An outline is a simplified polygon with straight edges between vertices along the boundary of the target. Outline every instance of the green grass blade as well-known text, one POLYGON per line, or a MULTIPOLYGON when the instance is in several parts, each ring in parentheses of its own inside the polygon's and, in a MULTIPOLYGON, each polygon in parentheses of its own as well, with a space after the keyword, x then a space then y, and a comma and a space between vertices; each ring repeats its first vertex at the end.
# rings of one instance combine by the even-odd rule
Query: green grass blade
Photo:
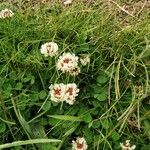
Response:
POLYGON ((8 124, 15 125, 16 123, 11 121, 5 120, 4 119, 0 117, 0 120, 8 124))
POLYGON ((72 121, 82 121, 82 119, 81 118, 76 116, 62 115, 48 115, 49 117, 61 120, 72 121))
POLYGON ((33 140, 19 141, 18 141, 10 143, 0 145, 0 149, 8 148, 18 146, 31 144, 44 143, 50 143, 57 142, 61 142, 61 140, 53 139, 31 139, 33 140))

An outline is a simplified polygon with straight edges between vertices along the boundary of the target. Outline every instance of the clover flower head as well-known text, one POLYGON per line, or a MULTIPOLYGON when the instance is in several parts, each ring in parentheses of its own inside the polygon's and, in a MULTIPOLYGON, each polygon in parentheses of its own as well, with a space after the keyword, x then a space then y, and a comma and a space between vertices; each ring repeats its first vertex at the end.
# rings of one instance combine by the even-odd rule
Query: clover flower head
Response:
POLYGON ((78 89, 76 84, 74 83, 69 83, 65 85, 66 84, 61 83, 59 84, 55 84, 50 86, 49 89, 50 87, 50 92, 51 100, 55 102, 62 102, 67 101, 65 102, 71 105, 74 104, 76 96, 78 96, 79 89, 78 89))
POLYGON ((66 86, 62 83, 58 84, 51 85, 50 88, 49 86, 50 92, 51 100, 55 102, 63 102, 65 98, 64 95, 65 97, 65 92, 66 86))
POLYGON ((64 73, 70 72, 69 73, 76 68, 77 68, 78 64, 78 57, 74 55, 76 54, 67 53, 63 53, 63 55, 59 57, 58 61, 56 65, 57 69, 62 71, 64 73))
POLYGON ((9 18, 13 16, 14 14, 12 11, 12 10, 6 8, 6 9, 0 11, 0 18, 9 18))
POLYGON ((78 96, 79 89, 78 89, 76 84, 74 83, 70 83, 66 85, 66 89, 65 93, 66 103, 70 104, 70 105, 74 104, 76 96, 78 96))
POLYGON ((83 138, 77 137, 76 141, 73 140, 72 143, 72 150, 87 150, 88 146, 86 143, 86 140, 82 137, 83 138))
POLYGON ((64 0, 63 3, 64 5, 68 5, 72 3, 72 0, 64 0))
POLYGON ((48 56, 52 57, 56 55, 57 55, 58 51, 58 47, 57 43, 53 42, 48 42, 42 45, 40 50, 42 55, 43 53, 45 57, 49 57, 48 56))
POLYGON ((77 67, 72 70, 70 70, 70 75, 75 76, 76 76, 81 72, 80 67, 77 66, 77 67))
POLYGON ((120 148, 121 146, 122 150, 134 150, 136 147, 136 145, 132 145, 130 144, 130 140, 126 140, 125 143, 120 143, 120 148))
POLYGON ((80 57, 80 61, 83 66, 88 65, 86 64, 90 63, 90 59, 89 55, 83 55, 80 57))

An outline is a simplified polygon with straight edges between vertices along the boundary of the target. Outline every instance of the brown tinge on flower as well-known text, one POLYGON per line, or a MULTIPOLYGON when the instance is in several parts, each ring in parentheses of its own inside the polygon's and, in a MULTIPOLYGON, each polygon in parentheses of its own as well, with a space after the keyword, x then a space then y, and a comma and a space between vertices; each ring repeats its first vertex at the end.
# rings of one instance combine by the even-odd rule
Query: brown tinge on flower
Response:
POLYGON ((78 96, 79 89, 78 89, 76 84, 74 83, 70 84, 72 83, 70 83, 66 85, 66 93, 65 94, 66 102, 70 104, 70 105, 74 104, 75 100, 75 97, 78 96))
POLYGON ((82 144, 78 143, 77 144, 77 148, 79 149, 83 149, 83 142, 82 144))
POLYGON ((49 89, 50 87, 50 92, 51 100, 55 102, 61 102, 65 101, 69 104, 71 105, 74 104, 76 96, 78 96, 79 89, 78 89, 76 84, 75 83, 71 83, 64 85, 66 84, 61 83, 59 84, 55 84, 50 86, 49 89))
POLYGON ((87 150, 88 147, 84 138, 83 137, 81 138, 79 137, 75 140, 77 141, 72 141, 72 150, 87 150))
POLYGON ((67 64, 73 60, 67 58, 63 60, 63 63, 61 63, 62 68, 65 64, 67 64))
POLYGON ((57 55, 58 51, 58 47, 57 43, 53 42, 48 42, 42 45, 40 50, 42 55, 43 53, 45 57, 49 57, 48 56, 52 57, 57 55))
POLYGON ((50 86, 49 89, 50 87, 50 92, 51 100, 55 102, 60 102, 64 101, 65 90, 66 86, 62 83, 58 84, 55 84, 50 86))
POLYGON ((5 11, 3 15, 5 16, 3 17, 9 17, 10 16, 10 12, 6 11, 6 13, 5 11))
POLYGON ((69 89, 65 92, 68 93, 70 94, 68 95, 73 95, 73 88, 72 87, 68 88, 69 89))
POLYGON ((66 59, 65 58, 64 63, 67 63, 68 65, 69 61, 72 61, 70 59, 66 59))
POLYGON ((47 46, 47 50, 46 48, 48 54, 49 52, 50 54, 50 51, 52 47, 50 44, 48 45, 47 46))
POLYGON ((54 93, 55 97, 59 97, 61 95, 61 89, 54 89, 54 93), (58 94, 59 96, 57 96, 58 94))
POLYGON ((80 68, 78 66, 78 57, 74 55, 76 54, 67 53, 63 53, 63 55, 59 57, 58 61, 56 65, 57 69, 62 71, 64 73, 71 73, 69 74, 74 76, 79 74, 80 68))
POLYGON ((9 18, 13 16, 14 14, 11 10, 6 8, 6 9, 0 11, 0 18, 9 18))
POLYGON ((70 75, 75 76, 77 76, 81 71, 79 67, 77 67, 75 68, 70 71, 70 75))

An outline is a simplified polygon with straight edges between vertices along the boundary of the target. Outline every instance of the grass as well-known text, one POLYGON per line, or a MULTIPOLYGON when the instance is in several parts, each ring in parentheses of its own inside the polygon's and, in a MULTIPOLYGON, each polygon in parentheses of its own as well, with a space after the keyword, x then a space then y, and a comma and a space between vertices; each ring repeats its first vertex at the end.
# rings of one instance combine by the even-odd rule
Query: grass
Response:
POLYGON ((135 6, 138 2, 132 1, 112 1, 108 2, 102 1, 94 1, 91 3, 80 1, 73 2, 70 6, 64 6, 59 2, 43 4, 38 3, 33 6, 31 3, 24 5, 21 1, 12 6, 11 3, 5 2, 0 4, 1 9, 7 7, 12 9, 15 14, 12 18, 6 19, 0 19, 0 145, 1 149, 5 144, 12 143, 8 146, 16 146, 10 149, 20 150, 25 149, 56 150, 60 149, 65 150, 71 149, 71 141, 77 137, 82 136, 86 139, 89 150, 120 150, 120 143, 128 139, 135 145, 137 150, 146 150, 150 149, 150 112, 149 107, 150 89, 149 80, 150 70, 149 68, 150 64, 149 60, 150 56, 149 48, 150 30, 150 24, 149 11, 144 3, 139 9, 135 6), (90 54, 91 61, 89 65, 81 68, 81 73, 76 78, 62 74, 56 70, 55 64, 58 58, 46 58, 41 55, 40 50, 41 44, 49 41, 55 41, 59 46, 59 53, 61 54, 66 51, 72 52, 79 56, 81 54, 90 54), (47 99, 50 84, 61 83, 75 82, 79 87, 80 91, 75 104, 71 106, 65 103, 61 104, 53 103, 49 98, 47 99), (44 138, 46 142, 57 139, 62 141, 60 143, 39 144, 44 138), (29 142, 30 145, 18 144, 19 141, 29 142), (133 5, 136 11, 132 13, 133 5))

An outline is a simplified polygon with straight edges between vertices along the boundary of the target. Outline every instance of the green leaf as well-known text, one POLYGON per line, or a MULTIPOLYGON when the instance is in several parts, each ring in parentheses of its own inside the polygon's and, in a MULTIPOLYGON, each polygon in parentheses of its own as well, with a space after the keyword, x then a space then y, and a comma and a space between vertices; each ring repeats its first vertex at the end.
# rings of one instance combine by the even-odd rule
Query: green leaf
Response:
POLYGON ((77 106, 76 105, 73 109, 71 108, 70 107, 68 115, 72 115, 72 116, 76 114, 78 113, 76 112, 78 112, 80 108, 77 106))
POLYGON ((73 127, 67 131, 67 132, 62 136, 67 137, 73 133, 75 131, 76 127, 73 127))
POLYGON ((18 84, 17 82, 15 89, 17 90, 21 90, 23 86, 23 85, 20 81, 18 84))
POLYGON ((93 99, 92 103, 95 108, 100 107, 101 107, 101 103, 98 102, 100 101, 94 100, 93 99))
POLYGON ((112 137, 113 141, 118 141, 120 139, 120 135, 115 131, 113 133, 112 131, 111 139, 112 137))
POLYGON ((10 83, 6 83, 3 85, 3 89, 6 91, 11 91, 12 89, 12 87, 10 83))
POLYGON ((30 94, 30 97, 31 101, 35 101, 34 102, 39 100, 39 94, 37 93, 33 94, 30 94))
POLYGON ((87 124, 88 123, 92 122, 93 119, 90 113, 87 114, 82 117, 83 118, 83 122, 84 120, 87 124))
POLYGON ((57 125, 57 124, 60 120, 52 118, 49 118, 48 120, 48 124, 53 126, 57 125))
POLYGON ((83 120, 79 117, 66 115, 48 115, 48 117, 49 117, 61 120, 74 121, 81 121, 83 120))
POLYGON ((79 109, 78 116, 84 115, 85 113, 89 111, 89 108, 87 107, 80 106, 79 109))
POLYGON ((31 83, 32 86, 35 82, 35 77, 33 75, 31 78, 30 84, 31 83))
POLYGON ((97 115, 99 112, 99 110, 95 109, 96 110, 92 110, 91 113, 93 115, 97 115))
POLYGON ((93 92, 90 94, 96 94, 100 93, 102 88, 101 85, 95 85, 91 88, 93 88, 93 92))
POLYGON ((39 150, 58 150, 58 148, 50 143, 46 144, 45 143, 41 145, 41 149, 39 150))
POLYGON ((87 143, 89 143, 93 142, 93 139, 94 135, 92 131, 88 128, 84 128, 86 129, 83 129, 83 132, 86 139, 87 143))
POLYGON ((95 94, 94 97, 95 98, 99 100, 100 101, 104 101, 108 98, 107 97, 106 93, 103 93, 99 94, 95 94))
POLYGON ((89 44, 87 43, 85 43, 81 45, 80 46, 79 50, 82 52, 88 51, 89 49, 89 44))
POLYGON ((13 80, 17 80, 18 77, 15 71, 12 71, 11 73, 11 77, 13 80))
POLYGON ((43 107, 42 109, 46 111, 50 109, 51 107, 51 102, 49 101, 47 101, 43 107))
POLYGON ((27 77, 25 78, 21 81, 26 82, 30 81, 30 78, 27 77))
POLYGON ((94 121, 92 125, 93 128, 99 128, 100 126, 100 121, 98 120, 96 121, 94 121))
POLYGON ((79 35, 77 39, 79 45, 80 44, 86 43, 87 38, 87 34, 84 33, 83 35, 83 33, 79 35))
POLYGON ((31 80, 32 75, 30 74, 29 74, 24 78, 22 80, 23 82, 27 82, 31 80))
POLYGON ((32 131, 34 136, 32 136, 36 139, 37 138, 47 138, 47 136, 45 132, 44 128, 41 124, 40 122, 38 123, 36 123, 31 126, 32 131))
POLYGON ((150 122, 147 118, 147 120, 144 120, 144 127, 145 125, 144 129, 145 127, 145 133, 150 140, 150 122))
POLYGON ((0 133, 4 133, 6 129, 6 126, 4 122, 0 122, 0 133))
POLYGON ((47 95, 46 91, 42 90, 41 92, 40 90, 39 97, 41 99, 45 99, 45 98, 47 95))
POLYGON ((12 94, 11 91, 4 91, 3 96, 3 98, 9 98, 11 95, 12 94))
POLYGON ((104 129, 109 129, 110 128, 110 124, 108 120, 102 120, 101 123, 104 129))
POLYGON ((97 82, 101 84, 108 82, 107 81, 107 79, 106 74, 102 73, 101 72, 97 78, 97 82))
POLYGON ((24 129, 25 130, 31 135, 33 134, 31 129, 30 126, 23 117, 20 112, 20 110, 18 110, 18 118, 20 122, 20 123, 24 129))

